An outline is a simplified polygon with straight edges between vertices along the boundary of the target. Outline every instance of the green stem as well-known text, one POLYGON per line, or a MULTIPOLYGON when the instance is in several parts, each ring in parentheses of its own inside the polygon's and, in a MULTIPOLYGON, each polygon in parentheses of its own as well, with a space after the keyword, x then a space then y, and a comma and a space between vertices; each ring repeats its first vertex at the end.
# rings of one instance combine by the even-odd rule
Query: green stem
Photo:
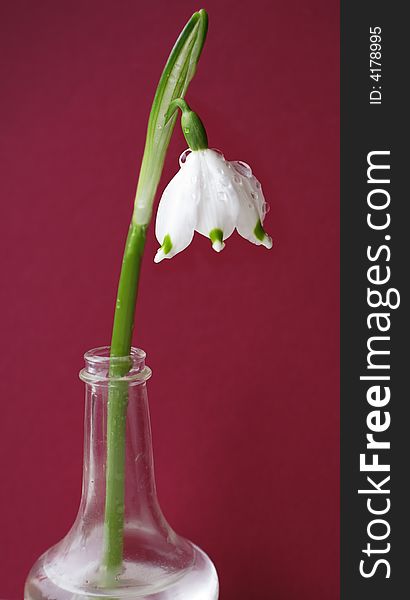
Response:
MULTIPOLYGON (((131 349, 135 309, 141 263, 144 249, 147 229, 151 218, 153 202, 161 175, 166 152, 175 123, 176 115, 167 121, 166 116, 169 106, 174 99, 183 97, 190 81, 194 75, 207 33, 207 14, 203 9, 191 17, 178 39, 169 57, 156 91, 149 119, 146 142, 139 176, 133 215, 126 242, 120 277, 115 312, 111 343, 111 358, 129 356, 131 349)), ((104 530, 103 565, 107 586, 115 582, 115 576, 120 573, 123 559, 124 527, 125 463, 126 420, 128 397, 128 389, 126 381, 117 380, 127 374, 128 367, 117 363, 113 359, 110 369, 110 376, 118 379, 110 383, 108 395, 107 418, 106 495, 104 530)))
MULTIPOLYGON (((125 452, 126 418, 128 395, 128 391, 126 383, 116 381, 110 385, 108 395, 107 422, 106 500, 105 507, 104 552, 104 564, 106 571, 110 573, 117 570, 122 563, 123 547, 125 468, 125 452)), ((140 226, 131 224, 126 243, 118 290, 111 344, 111 357, 123 357, 129 355, 130 351, 134 320, 135 307, 141 263, 146 237, 146 226, 140 226)), ((128 367, 123 365, 116 365, 114 361, 110 369, 110 377, 120 377, 126 374, 128 367)))

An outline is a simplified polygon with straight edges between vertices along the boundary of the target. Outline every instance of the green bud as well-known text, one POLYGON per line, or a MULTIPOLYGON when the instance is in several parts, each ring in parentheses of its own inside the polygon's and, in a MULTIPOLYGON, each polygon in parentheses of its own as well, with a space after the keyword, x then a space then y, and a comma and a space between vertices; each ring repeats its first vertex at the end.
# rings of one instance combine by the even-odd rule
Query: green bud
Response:
POLYGON ((168 121, 177 107, 181 109, 182 114, 181 119, 181 125, 183 133, 189 147, 192 151, 207 149, 208 147, 208 141, 206 131, 202 122, 198 115, 193 111, 192 111, 184 99, 176 98, 170 105, 166 118, 168 121))

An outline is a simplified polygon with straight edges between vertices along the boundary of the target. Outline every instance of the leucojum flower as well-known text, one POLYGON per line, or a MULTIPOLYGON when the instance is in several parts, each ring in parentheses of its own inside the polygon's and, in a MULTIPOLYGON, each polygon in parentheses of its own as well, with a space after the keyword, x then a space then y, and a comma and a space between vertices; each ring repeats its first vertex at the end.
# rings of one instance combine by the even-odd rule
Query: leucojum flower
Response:
POLYGON ((179 107, 182 112, 181 124, 189 149, 180 156, 180 169, 165 189, 158 207, 155 232, 157 239, 161 246, 154 259, 156 263, 171 257, 183 250, 191 243, 195 231, 209 238, 215 251, 220 252, 225 246, 224 242, 236 229, 241 236, 257 245, 262 245, 269 249, 272 247, 272 240, 262 228, 266 212, 266 204, 260 183, 253 174, 251 168, 243 161, 227 161, 220 152, 209 148, 205 129, 197 114, 192 111, 184 100, 178 98, 170 105, 169 116, 179 107))
MULTIPOLYGON (((160 202, 156 222, 156 234, 161 246, 155 258, 156 262, 173 256, 188 246, 192 239, 195 230, 209 238, 215 251, 223 250, 225 241, 236 228, 241 235, 256 244, 271 247, 273 242, 263 229, 266 206, 260 185, 246 164, 238 161, 228 162, 219 152, 209 149, 206 132, 200 119, 183 100, 195 72, 207 36, 208 18, 205 10, 201 9, 193 14, 179 36, 168 58, 156 90, 148 122, 147 133, 134 203, 134 208, 125 244, 116 299, 110 349, 110 358, 130 357, 133 335, 135 311, 143 255, 155 197, 167 151, 174 127, 178 108, 182 111, 181 125, 190 150, 180 158, 181 169, 167 187, 160 202)), ((113 360, 109 372, 112 383, 109 388, 107 407, 107 424, 106 486, 102 561, 105 586, 114 586, 123 570, 125 514, 125 451, 128 393, 123 378, 128 372, 130 362, 113 360)))

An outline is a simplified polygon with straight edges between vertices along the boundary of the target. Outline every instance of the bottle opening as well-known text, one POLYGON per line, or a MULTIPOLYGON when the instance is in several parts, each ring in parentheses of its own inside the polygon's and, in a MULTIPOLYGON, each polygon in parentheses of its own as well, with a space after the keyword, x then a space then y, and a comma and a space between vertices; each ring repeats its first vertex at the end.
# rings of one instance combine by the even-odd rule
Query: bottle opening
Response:
POLYGON ((122 381, 135 384, 142 383, 148 380, 152 373, 150 368, 145 365, 146 353, 141 349, 132 347, 129 356, 115 357, 110 357, 110 346, 105 346, 92 349, 84 353, 85 366, 80 372, 79 376, 81 380, 87 383, 100 384, 116 381, 122 381))

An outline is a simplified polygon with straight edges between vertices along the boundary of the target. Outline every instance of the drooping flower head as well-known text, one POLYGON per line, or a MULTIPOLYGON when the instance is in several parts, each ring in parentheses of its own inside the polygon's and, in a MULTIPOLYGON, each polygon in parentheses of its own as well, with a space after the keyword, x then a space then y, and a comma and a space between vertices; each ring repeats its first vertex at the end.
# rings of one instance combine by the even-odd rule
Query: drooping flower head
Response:
MULTIPOLYGON (((220 252, 225 246, 224 242, 236 229, 242 237, 256 244, 271 248, 273 240, 264 232, 263 223, 266 212, 266 204, 260 183, 254 176, 250 167, 242 161, 227 161, 219 151, 209 149, 205 130, 198 116, 190 110, 186 102, 179 99, 174 103, 182 109, 182 129, 190 148, 180 156, 180 169, 165 189, 158 207, 155 232, 160 245, 154 260, 158 263, 165 258, 170 258, 187 247, 192 240, 195 231, 209 238, 215 251, 220 252)), ((170 108, 175 110, 175 105, 170 108)))

